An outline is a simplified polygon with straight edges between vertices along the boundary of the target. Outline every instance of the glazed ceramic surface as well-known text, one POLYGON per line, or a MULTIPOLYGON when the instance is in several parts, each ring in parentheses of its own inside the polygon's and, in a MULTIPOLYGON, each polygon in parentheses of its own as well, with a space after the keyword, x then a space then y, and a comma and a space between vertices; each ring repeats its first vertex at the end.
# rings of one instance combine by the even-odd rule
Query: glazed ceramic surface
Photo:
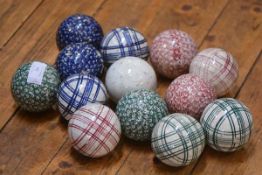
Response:
POLYGON ((103 104, 106 103, 108 97, 106 89, 103 83, 97 77, 89 75, 76 74, 69 77, 64 81, 61 84, 58 91, 58 108, 61 114, 64 118, 68 120, 71 118, 71 114, 81 107, 87 104, 94 103, 99 103, 103 104))
POLYGON ((153 130, 151 144, 153 150, 158 159, 159 159, 164 163, 170 166, 176 166, 174 167, 184 166, 189 164, 194 161, 198 159, 202 152, 205 146, 205 137, 204 132, 200 124, 197 120, 190 116, 185 114, 175 113, 165 117, 159 121, 156 125, 153 130))
POLYGON ((69 137, 71 141, 74 148, 85 156, 94 157, 94 158, 103 156, 107 154, 113 150, 117 145, 120 139, 121 131, 120 123, 118 118, 112 110, 106 106, 99 104, 89 104, 82 107, 75 112, 70 120, 68 125, 68 129, 69 137))
POLYGON ((146 60, 149 54, 149 50, 147 42, 143 35, 134 29, 129 27, 124 27, 120 28, 117 28, 113 30, 106 35, 102 41, 101 46, 101 52, 105 61, 105 62, 110 64, 115 62, 117 60, 124 57, 131 56, 138 57, 146 60))
POLYGON ((251 134, 253 123, 252 115, 247 107, 241 102, 235 99, 229 98, 223 98, 215 101, 207 106, 204 111, 200 120, 202 126, 204 130, 207 137, 207 144, 216 150, 226 152, 230 152, 235 151, 241 148, 249 141, 251 134))
POLYGON ((133 90, 142 89, 148 89, 155 90, 157 86, 157 80, 156 75, 152 67, 145 61, 139 58, 135 57, 126 57, 117 61, 109 67, 109 68, 106 75, 105 82, 108 91, 111 98, 116 102, 123 96, 127 93, 133 90))
POLYGON ((222 49, 218 48, 208 48, 198 53, 194 58, 190 66, 190 73, 197 75, 206 81, 207 81, 215 88, 217 96, 222 96, 226 94, 234 84, 237 79, 238 75, 238 65, 236 61, 232 56, 231 54, 222 49))
POLYGON ((96 20, 92 17, 82 14, 77 14, 70 16, 63 21, 60 25, 57 32, 56 37, 56 39, 57 45, 60 50, 67 46, 67 45, 72 44, 83 42, 86 42, 91 44, 98 48, 103 37, 103 32, 101 27, 96 20))
POLYGON ((71 75, 78 73, 87 73, 95 76, 99 76, 102 74, 103 68, 103 61, 102 57, 100 53, 94 46, 84 43, 76 43, 78 44, 73 44, 66 47, 62 50, 60 52, 57 58, 56 62, 56 66, 60 74, 61 79, 64 79, 71 75))
POLYGON ((186 33, 182 31, 176 30, 168 30, 159 34, 153 41, 150 54, 151 55, 150 60, 153 66, 157 72, 165 77, 172 79, 176 78, 177 77, 182 74, 188 73, 190 63, 197 52, 197 48, 195 43, 191 37, 186 33))
POLYGON ((216 99, 215 91, 214 90, 211 85, 203 80, 197 76, 192 74, 186 74, 180 76, 173 81, 169 86, 166 92, 165 100, 166 100, 169 110, 173 112, 185 113, 190 115, 196 118, 200 118, 202 112, 207 105, 216 99))
POLYGON ((43 111, 48 109, 52 107, 52 106, 56 101, 56 94, 59 86, 60 80, 57 70, 53 67, 45 63, 37 61, 27 63, 20 66, 17 70, 12 79, 11 86, 12 94, 16 102, 21 108, 25 110, 34 112, 43 111), (31 66, 35 64, 37 66, 31 66))
POLYGON ((136 90, 129 93, 122 98, 117 105, 116 109, 116 113, 120 120, 123 132, 125 136, 133 140, 138 141, 145 141, 150 140, 153 128, 157 122, 168 114, 168 111, 165 103, 158 94, 152 91, 148 90, 136 90))

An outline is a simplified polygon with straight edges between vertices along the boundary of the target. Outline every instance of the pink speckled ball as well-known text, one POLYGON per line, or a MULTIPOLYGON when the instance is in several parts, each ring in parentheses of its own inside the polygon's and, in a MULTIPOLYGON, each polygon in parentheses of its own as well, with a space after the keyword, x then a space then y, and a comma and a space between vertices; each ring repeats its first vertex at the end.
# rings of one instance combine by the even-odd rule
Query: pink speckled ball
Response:
POLYGON ((216 99, 216 95, 214 90, 213 87, 203 80, 197 76, 192 74, 184 74, 175 79, 169 86, 166 93, 165 99, 169 109, 172 112, 186 113, 198 119, 201 115, 205 107, 210 103, 216 99))
POLYGON ((171 79, 175 78, 180 75, 187 73, 189 69, 189 66, 193 58, 196 54, 197 52, 197 48, 195 43, 191 37, 186 33, 182 31, 176 30, 168 30, 159 34, 154 40, 150 52, 151 56, 150 60, 153 66, 158 73, 166 77, 171 79))
POLYGON ((238 65, 236 61, 231 54, 222 49, 218 48, 208 48, 198 53, 193 59, 190 66, 190 70, 189 72, 198 76, 206 81, 208 81, 215 89, 217 96, 222 96, 226 94, 233 86, 233 85, 237 79, 238 75, 238 65))

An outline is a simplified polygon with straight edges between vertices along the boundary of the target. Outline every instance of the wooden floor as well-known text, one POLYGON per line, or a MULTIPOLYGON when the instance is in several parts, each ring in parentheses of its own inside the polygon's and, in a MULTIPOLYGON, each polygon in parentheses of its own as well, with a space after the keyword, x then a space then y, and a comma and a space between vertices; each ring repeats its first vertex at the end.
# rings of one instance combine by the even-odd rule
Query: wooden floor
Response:
MULTIPOLYGON (((105 174, 185 174, 230 175, 234 174, 257 175, 262 175, 262 68, 262 0, 141 0, 26 0, 0 0, 0 130, 0 174, 23 174, 27 175, 50 174, 82 175, 105 174), (58 26, 65 17, 76 12, 81 12, 95 17, 101 24, 105 33, 118 26, 129 26, 134 27, 143 33, 151 44, 153 38, 160 32, 166 29, 175 28, 186 31, 194 38, 200 50, 209 47, 222 47, 231 52, 238 61, 240 72, 236 85, 228 96, 234 97, 244 102, 251 110, 253 114, 255 125, 250 143, 243 149, 237 152, 228 154, 217 152, 207 147, 198 161, 188 166, 181 168, 171 168, 159 162, 152 153, 149 143, 137 144, 122 138, 121 142, 113 153, 100 159, 92 159, 82 156, 72 149, 67 136, 66 125, 60 121, 58 112, 52 111, 31 114, 21 111, 12 98, 10 90, 10 83, 11 77, 20 64, 29 60, 38 59, 53 64, 58 53, 55 41, 55 34, 58 26)), ((158 92, 163 95, 170 81, 164 80, 159 80, 158 92)))

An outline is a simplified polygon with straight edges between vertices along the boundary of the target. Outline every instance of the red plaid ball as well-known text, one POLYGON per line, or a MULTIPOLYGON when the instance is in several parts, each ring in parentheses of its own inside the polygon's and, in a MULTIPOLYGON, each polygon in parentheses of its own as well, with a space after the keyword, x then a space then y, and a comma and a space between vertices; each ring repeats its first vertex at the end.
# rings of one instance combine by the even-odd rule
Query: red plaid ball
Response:
POLYGON ((119 120, 115 113, 111 109, 106 106, 99 104, 89 104, 82 107, 75 112, 69 122, 68 129, 69 137, 71 141, 74 148, 85 156, 94 157, 94 158, 103 156, 107 154, 113 150, 119 142, 121 133, 121 129, 119 120))

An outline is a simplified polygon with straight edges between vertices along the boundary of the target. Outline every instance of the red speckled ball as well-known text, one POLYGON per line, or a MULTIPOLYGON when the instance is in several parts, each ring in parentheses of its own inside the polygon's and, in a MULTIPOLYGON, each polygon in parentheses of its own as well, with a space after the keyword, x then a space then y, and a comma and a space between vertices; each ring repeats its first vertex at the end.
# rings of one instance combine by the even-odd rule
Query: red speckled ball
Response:
POLYGON ((151 50, 151 62, 157 72, 162 75, 166 77, 171 79, 175 78, 180 75, 187 73, 188 73, 189 69, 189 66, 193 58, 196 54, 197 52, 197 48, 195 43, 191 37, 186 33, 182 31, 176 30, 168 30, 159 34, 154 40, 150 52, 151 50))
POLYGON ((192 74, 184 74, 175 79, 169 86, 166 93, 165 99, 169 109, 172 112, 186 113, 196 118, 200 117, 205 107, 210 103, 216 99, 216 95, 214 90, 212 86, 197 76, 192 74))

